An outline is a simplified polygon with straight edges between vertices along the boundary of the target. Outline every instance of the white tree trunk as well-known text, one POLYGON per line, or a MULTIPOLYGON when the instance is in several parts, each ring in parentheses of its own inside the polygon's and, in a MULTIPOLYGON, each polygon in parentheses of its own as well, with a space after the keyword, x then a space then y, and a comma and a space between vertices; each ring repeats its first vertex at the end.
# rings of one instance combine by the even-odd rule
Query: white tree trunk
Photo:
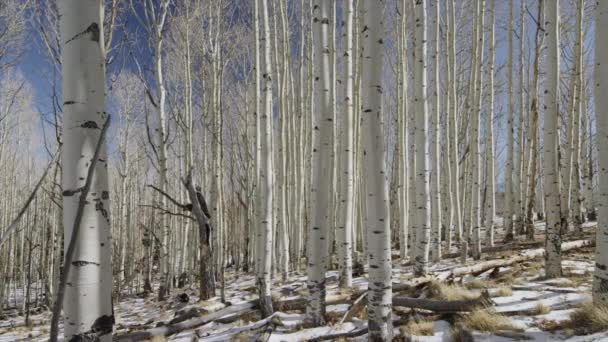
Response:
POLYGON ((472 216, 471 225, 472 223, 471 251, 474 258, 478 260, 481 256, 481 174, 480 170, 482 161, 480 149, 480 117, 482 113, 483 87, 483 74, 482 70, 483 64, 484 40, 484 16, 485 0, 477 0, 477 21, 476 19, 478 41, 476 51, 476 73, 475 98, 474 103, 475 109, 473 112, 472 124, 471 159, 469 159, 471 163, 470 176, 471 186, 472 216))
POLYGON ((344 85, 344 101, 342 107, 342 124, 340 137, 341 143, 340 142, 341 150, 339 151, 343 172, 340 177, 341 203, 338 228, 336 232, 336 239, 338 243, 338 247, 340 271, 340 287, 347 289, 352 287, 352 237, 353 215, 353 185, 354 181, 353 176, 353 103, 353 83, 354 79, 353 72, 353 22, 354 0, 344 0, 343 39, 344 72, 342 81, 344 85))
MULTIPOLYGON (((515 206, 513 210, 515 215, 514 222, 514 230, 519 234, 523 232, 525 209, 525 199, 524 201, 525 189, 524 183, 525 177, 525 167, 527 160, 524 153, 525 149, 524 128, 525 128, 524 115, 526 108, 524 101, 525 90, 524 87, 525 74, 524 63, 524 55, 525 39, 519 39, 519 88, 518 139, 518 146, 516 173, 514 177, 514 197, 513 201, 515 206)), ((520 1, 520 26, 519 37, 525 37, 525 24, 526 12, 525 1, 520 1)), ((509 241, 509 236, 507 236, 507 241, 509 241)))
POLYGON ((507 156, 505 168, 505 185, 504 218, 505 240, 512 240, 513 236, 514 195, 513 181, 514 157, 514 120, 513 81, 513 23, 514 19, 513 12, 513 1, 509 1, 508 45, 507 69, 508 99, 507 122, 507 156))
POLYGON ((442 224, 441 207, 441 151, 440 136, 441 132, 440 115, 439 84, 439 37, 440 7, 438 1, 431 1, 433 35, 431 39, 432 57, 432 71, 430 104, 431 124, 433 132, 433 140, 431 153, 432 159, 432 164, 431 185, 432 191, 431 206, 431 223, 432 231, 430 251, 433 262, 438 262, 441 258, 441 228, 442 224))
POLYGON ((261 109, 260 118, 260 150, 258 163, 259 167, 258 192, 258 198, 260 198, 259 209, 258 241, 259 265, 257 271, 257 283, 260 301, 260 306, 263 318, 272 314, 271 287, 272 254, 273 246, 273 182, 274 178, 273 167, 272 129, 273 111, 273 105, 272 94, 273 90, 271 60, 270 32, 267 0, 261 0, 261 16, 263 24, 263 33, 260 38, 264 51, 264 67, 262 92, 264 96, 264 105, 261 109))
POLYGON ((545 28, 547 43, 547 77, 545 82, 544 99, 545 108, 544 119, 544 140, 543 167, 545 191, 545 199, 547 207, 545 271, 548 278, 553 278, 562 276, 561 260, 560 185, 560 172, 558 162, 558 121, 559 117, 558 100, 559 82, 558 84, 559 70, 559 0, 545 2, 545 28))
MULTIPOLYGON (((485 214, 486 246, 494 246, 494 227, 495 205, 494 152, 494 135, 493 131, 494 115, 494 77, 495 43, 495 0, 490 0, 489 10, 491 16, 490 20, 489 51, 488 80, 488 84, 487 88, 489 93, 486 111, 486 126, 485 130, 486 138, 486 169, 486 178, 485 214)), ((512 101, 512 91, 510 95, 509 101, 512 101)))
MULTIPOLYGON (((101 129, 106 120, 105 95, 105 53, 103 45, 103 8, 101 0, 59 0, 58 5, 60 17, 63 107, 63 140, 62 165, 64 245, 66 249, 69 244, 81 190, 86 181, 88 169, 100 137, 101 129)), ((111 341, 113 323, 111 297, 112 286, 110 220, 109 212, 110 208, 108 184, 106 146, 101 149, 99 161, 95 167, 93 182, 85 204, 74 253, 65 291, 64 310, 64 332, 66 341, 83 339, 94 334, 102 341, 111 341)))
POLYGON ((448 116, 449 132, 451 147, 450 159, 451 169, 451 181, 452 193, 454 204, 454 229, 456 241, 460 242, 462 239, 463 228, 462 223, 462 217, 460 195, 460 184, 458 131, 458 122, 456 96, 456 84, 455 35, 455 5, 454 0, 446 0, 449 7, 447 11, 448 21, 448 34, 447 45, 449 52, 449 64, 451 68, 447 71, 450 75, 450 82, 448 82, 449 94, 449 111, 448 116))
POLYGON ((368 247, 369 279, 368 309, 369 315, 369 341, 391 341, 393 336, 392 314, 391 249, 389 204, 388 181, 386 171, 382 103, 383 66, 384 50, 383 7, 381 1, 365 1, 363 12, 363 22, 366 29, 362 34, 363 54, 362 93, 363 138, 363 151, 366 174, 365 190, 367 205, 367 221, 366 226, 368 247))
POLYGON ((599 165, 598 170, 598 226, 596 236, 596 265, 593 286, 593 300, 595 305, 608 305, 608 255, 608 98, 605 91, 608 85, 608 47, 605 43, 605 35, 608 30, 608 1, 597 1, 595 16, 595 41, 594 96, 595 100, 598 158, 599 165))
POLYGON ((325 277, 327 261, 327 239, 328 227, 331 223, 329 218, 334 216, 329 212, 330 198, 333 194, 331 190, 331 170, 330 170, 332 150, 331 138, 333 133, 333 115, 331 111, 329 42, 330 8, 331 0, 314 0, 313 5, 313 28, 314 96, 315 104, 313 112, 313 135, 312 168, 313 175, 311 187, 311 214, 312 218, 308 238, 308 286, 310 297, 307 308, 308 317, 314 325, 323 325, 325 321, 325 277))
POLYGON ((430 151, 428 131, 427 92, 426 76, 427 72, 426 61, 427 40, 426 19, 426 0, 420 0, 415 3, 415 27, 414 50, 415 57, 414 82, 415 128, 415 166, 416 174, 415 178, 416 206, 415 218, 416 238, 414 271, 417 276, 422 276, 426 275, 428 268, 429 247, 431 227, 430 216, 430 196, 429 173, 429 163, 430 151))

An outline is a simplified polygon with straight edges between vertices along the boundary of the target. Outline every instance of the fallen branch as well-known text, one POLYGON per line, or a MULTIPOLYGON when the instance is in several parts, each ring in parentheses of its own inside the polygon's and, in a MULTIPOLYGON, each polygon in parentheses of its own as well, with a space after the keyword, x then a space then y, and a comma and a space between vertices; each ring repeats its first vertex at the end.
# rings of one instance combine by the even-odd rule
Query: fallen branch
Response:
POLYGON ((228 317, 238 317, 256 308, 258 304, 257 299, 240 304, 229 306, 218 311, 206 314, 198 318, 154 328, 143 331, 136 332, 114 337, 112 341, 119 342, 133 342, 151 339, 156 336, 169 336, 182 331, 196 328, 213 321, 228 317))
POLYGON ((277 313, 274 313, 266 318, 259 321, 255 322, 242 326, 238 326, 234 327, 222 332, 215 334, 203 337, 199 337, 198 341, 214 342, 233 341, 239 341, 244 340, 237 336, 244 333, 255 332, 266 328, 272 325, 273 319, 276 317, 277 313))
POLYGON ((421 309, 431 311, 438 313, 449 313, 468 312, 483 306, 488 306, 493 304, 487 291, 483 291, 480 297, 475 299, 456 300, 452 301, 440 300, 436 300, 424 298, 394 297, 393 300, 393 306, 401 306, 411 308, 421 309))
POLYGON ((366 297, 368 292, 364 292, 360 297, 356 299, 347 311, 339 322, 339 324, 341 324, 348 319, 349 319, 358 312, 365 306, 367 302, 366 297))
MULTIPOLYGON (((544 256, 545 252, 545 248, 539 248, 537 249, 527 250, 513 256, 503 259, 480 262, 470 266, 457 267, 447 271, 440 272, 435 275, 439 280, 444 280, 474 273, 478 274, 497 267, 503 267, 510 266, 514 264, 544 256)), ((587 239, 585 240, 579 240, 563 243, 561 248, 562 252, 583 247, 590 247, 595 245, 595 239, 587 239)))

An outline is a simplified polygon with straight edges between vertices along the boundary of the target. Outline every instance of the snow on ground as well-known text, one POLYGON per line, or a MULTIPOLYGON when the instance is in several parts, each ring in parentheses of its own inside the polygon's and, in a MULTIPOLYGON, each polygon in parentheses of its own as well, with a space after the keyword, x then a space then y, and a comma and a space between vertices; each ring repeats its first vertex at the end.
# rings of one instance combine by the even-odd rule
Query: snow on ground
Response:
MULTIPOLYGON (((520 330, 515 332, 495 334, 472 332, 476 341, 511 341, 524 338, 533 341, 545 341, 564 340, 581 342, 608 340, 608 332, 584 336, 566 336, 559 331, 554 333, 541 330, 537 323, 544 321, 566 321, 576 306, 589 299, 591 278, 594 265, 591 259, 580 253, 565 254, 563 263, 565 274, 564 278, 546 281, 539 277, 544 274, 541 261, 526 263, 531 268, 519 273, 515 284, 494 284, 490 292, 494 296, 495 310, 508 316, 513 325, 520 330), (500 287, 511 287, 512 293, 508 296, 496 297, 500 287), (550 312, 536 315, 531 313, 541 304, 549 308, 550 312)), ((184 292, 190 296, 190 303, 180 303, 174 298, 162 303, 157 302, 154 296, 143 298, 128 295, 115 304, 116 330, 120 332, 155 327, 157 323, 171 321, 177 311, 193 307, 201 307, 210 312, 226 307, 218 297, 199 303, 195 289, 175 289, 174 295, 184 292)), ((351 304, 342 303, 328 306, 327 311, 331 323, 327 326, 315 328, 303 328, 305 315, 302 311, 280 312, 274 317, 279 323, 270 336, 270 341, 301 341, 336 333, 360 330, 367 325, 365 317, 355 317, 341 324, 340 320, 351 308, 351 304)), ((24 316, 9 317, 0 321, 0 342, 17 341, 44 341, 48 339, 49 311, 30 316, 34 327, 24 328, 24 316)), ((259 314, 252 313, 232 323, 211 322, 197 328, 170 336, 168 340, 185 342, 197 338, 201 341, 227 341, 237 329, 259 325, 259 314)), ((226 283, 226 297, 232 306, 255 299, 255 278, 251 275, 238 275, 229 274, 226 283)), ((306 275, 294 273, 286 283, 276 281, 272 296, 283 301, 300 298, 306 292, 306 275)), ((434 336, 414 336, 413 341, 449 341, 452 327, 446 320, 434 321, 434 336)), ((412 276, 412 267, 394 262, 393 283, 402 283, 412 276)), ((328 276, 327 298, 344 298, 337 285, 338 271, 329 271, 328 276)), ((458 259, 449 259, 432 266, 432 272, 445 271, 460 265, 458 259)), ((490 272, 486 272, 477 277, 466 276, 455 280, 463 282, 463 286, 470 282, 484 280, 491 284, 490 272)), ((364 290, 367 286, 367 276, 353 278, 354 290, 364 290)), ((502 267, 496 272, 500 275, 509 274, 523 265, 515 265, 511 267, 502 267)), ((365 340, 366 334, 351 340, 365 340)), ((398 335, 401 331, 396 325, 395 331, 398 335)))

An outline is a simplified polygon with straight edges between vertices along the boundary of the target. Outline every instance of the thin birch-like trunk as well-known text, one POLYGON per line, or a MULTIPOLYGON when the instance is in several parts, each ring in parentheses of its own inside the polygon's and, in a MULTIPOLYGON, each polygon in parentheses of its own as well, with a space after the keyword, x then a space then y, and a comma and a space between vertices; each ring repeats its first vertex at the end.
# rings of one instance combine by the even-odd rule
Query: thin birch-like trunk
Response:
POLYGON ((392 313, 391 250, 388 180, 386 171, 382 103, 383 66, 384 48, 384 35, 382 14, 383 8, 381 1, 365 1, 363 12, 363 24, 367 29, 362 33, 363 55, 362 92, 363 140, 363 152, 366 170, 365 187, 367 206, 367 219, 366 228, 369 257, 368 324, 370 341, 391 341, 393 336, 392 313))
POLYGON ((505 241, 509 241, 513 240, 513 232, 514 200, 513 176, 514 162, 514 118, 513 79, 513 23, 514 19, 513 14, 513 1, 509 1, 509 13, 508 36, 507 79, 508 102, 507 119, 507 156, 505 168, 505 190, 504 217, 505 241))
POLYGON ((273 85, 271 63, 270 31, 267 0, 261 0, 261 16, 263 24, 263 33, 260 39, 264 49, 264 71, 263 76, 264 84, 262 90, 264 97, 264 105, 260 114, 260 150, 259 170, 258 189, 260 201, 259 209, 258 242, 259 264, 257 274, 257 283, 260 302, 260 309, 263 317, 269 317, 273 312, 271 296, 271 279, 273 240, 273 182, 274 178, 273 171, 273 158, 272 135, 273 102, 272 97, 273 85))
POLYGON ((546 216, 546 239, 545 270, 547 278, 554 278, 562 276, 561 259, 561 236, 562 228, 560 204, 560 175, 558 155, 558 133, 558 124, 559 114, 558 103, 559 81, 559 21, 559 0, 545 2, 545 29, 547 40, 547 77, 545 81, 544 100, 545 109, 544 124, 543 168, 545 187, 545 198, 547 206, 546 216))
MULTIPOLYGON (((485 214, 486 246, 494 246, 494 227, 495 205, 495 199, 494 148, 494 135, 493 131, 494 115, 494 74, 495 52, 495 0, 490 0, 489 10, 490 14, 489 54, 488 77, 488 84, 487 88, 489 93, 486 111, 486 126, 485 130, 486 138, 486 158, 485 156, 486 165, 485 172, 486 170, 485 205, 485 214)), ((513 100, 511 95, 509 101, 513 100)))
POLYGON ((343 46, 344 70, 342 83, 344 81, 344 101, 342 107, 342 124, 340 138, 340 144, 341 148, 339 152, 343 172, 340 177, 341 204, 338 225, 336 233, 336 238, 338 245, 340 276, 340 287, 346 289, 352 287, 352 236, 353 214, 353 185, 354 181, 353 176, 353 102, 353 83, 354 79, 353 72, 353 24, 354 0, 344 0, 344 18, 342 27, 343 33, 343 46))
POLYGON ((596 257, 593 287, 593 301, 595 305, 600 306, 608 305, 608 259, 608 98, 605 91, 608 84, 608 47, 605 43, 605 35, 608 30, 608 1, 597 1, 595 12, 595 41, 594 88, 596 115, 597 143, 598 147, 598 209, 597 214, 598 226, 596 234, 596 257))
POLYGON ((314 0, 312 6, 313 14, 313 32, 314 92, 313 130, 312 170, 313 174, 311 188, 311 214, 312 218, 308 238, 308 288, 310 296, 307 306, 307 316, 313 325, 319 326, 325 324, 325 277, 327 262, 327 245, 328 225, 332 224, 329 218, 334 216, 329 210, 331 191, 331 171, 329 167, 331 163, 332 149, 331 139, 333 132, 333 113, 331 113, 330 75, 329 40, 330 10, 331 0, 314 0))
POLYGON ((431 228, 432 226, 430 253, 432 261, 437 263, 441 258, 441 228, 442 224, 441 207, 441 179, 440 162, 441 158, 440 137, 441 130, 440 119, 439 80, 439 23, 440 7, 438 1, 431 1, 431 7, 432 17, 431 24, 433 28, 433 36, 431 37, 432 59, 432 67, 431 94, 429 104, 429 109, 431 117, 431 128, 433 132, 433 137, 431 151, 432 162, 431 187, 433 193, 431 199, 431 228))
POLYGON ((475 109, 473 112, 472 125, 471 158, 468 160, 471 162, 470 177, 471 185, 472 217, 471 222, 472 226, 471 247, 472 256, 476 259, 480 259, 481 255, 481 165, 482 161, 480 149, 480 117, 482 113, 483 89, 483 74, 482 70, 483 64, 484 36, 484 18, 485 0, 477 0, 477 21, 476 19, 478 41, 475 65, 477 75, 476 79, 474 103, 475 109))
POLYGON ((414 267, 414 273, 418 276, 425 276, 428 270, 429 247, 431 227, 429 169, 429 162, 430 150, 428 132, 427 91, 426 80, 427 76, 426 55, 427 46, 426 21, 426 0, 421 0, 414 3, 415 18, 414 61, 415 65, 414 74, 414 94, 415 118, 415 154, 416 210, 415 214, 416 227, 416 239, 414 267))
MULTIPOLYGON (((63 133, 62 170, 64 245, 66 250, 73 234, 80 194, 87 179, 88 169, 95 152, 107 116, 105 102, 105 56, 103 22, 103 7, 101 1, 61 0, 58 4, 60 16, 63 110, 63 133)), ((110 220, 110 211, 106 148, 103 144, 93 174, 93 179, 82 214, 79 231, 71 261, 72 266, 67 278, 64 301, 64 335, 66 341, 88 338, 92 335, 102 341, 111 341, 113 324, 111 294, 112 288, 110 220)))

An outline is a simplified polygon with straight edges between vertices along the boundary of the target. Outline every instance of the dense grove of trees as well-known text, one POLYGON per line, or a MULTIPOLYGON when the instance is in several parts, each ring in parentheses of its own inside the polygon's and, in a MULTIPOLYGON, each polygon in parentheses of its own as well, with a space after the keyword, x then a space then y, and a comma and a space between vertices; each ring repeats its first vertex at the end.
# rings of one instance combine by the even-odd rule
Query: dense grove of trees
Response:
POLYGON ((598 220, 594 297, 596 304, 607 304, 608 146, 608 48, 601 38, 608 30, 608 1, 560 0, 384 0, 265 0, 243 1, 221 0, 69 0, 47 1, 4 0, 0 2, 0 190, 0 311, 14 307, 27 311, 31 305, 62 308, 56 294, 65 291, 66 338, 92 332, 109 338, 111 305, 127 294, 153 293, 162 301, 178 288, 195 283, 202 299, 225 295, 225 272, 255 272, 262 317, 272 315, 272 282, 298 271, 308 275, 307 315, 313 325, 325 324, 326 270, 339 269, 339 287, 350 290, 354 271, 366 265, 369 275, 369 339, 386 341, 392 337, 391 264, 412 262, 416 277, 423 277, 444 255, 458 253, 479 260, 487 247, 515 240, 545 240, 545 276, 558 277, 562 275, 561 250, 563 234, 582 232, 584 222, 598 220), (21 70, 34 50, 38 57, 35 81, 21 70))

